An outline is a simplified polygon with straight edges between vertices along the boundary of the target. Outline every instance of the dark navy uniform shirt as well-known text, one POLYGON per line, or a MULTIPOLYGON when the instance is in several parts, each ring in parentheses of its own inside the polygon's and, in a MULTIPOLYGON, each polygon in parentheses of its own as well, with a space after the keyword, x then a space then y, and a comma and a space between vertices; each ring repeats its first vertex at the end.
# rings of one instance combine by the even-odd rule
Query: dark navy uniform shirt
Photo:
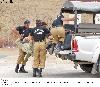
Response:
POLYGON ((28 37, 31 32, 31 31, 30 27, 29 29, 27 29, 23 26, 20 26, 15 29, 18 31, 19 31, 20 36, 22 33, 23 37, 23 38, 28 37))
POLYGON ((45 40, 46 35, 47 35, 51 32, 46 28, 40 27, 36 27, 32 29, 31 36, 33 36, 34 41, 41 41, 45 40))
POLYGON ((63 21, 60 19, 65 17, 62 15, 61 15, 55 19, 52 24, 52 26, 54 26, 58 27, 63 25, 63 21))

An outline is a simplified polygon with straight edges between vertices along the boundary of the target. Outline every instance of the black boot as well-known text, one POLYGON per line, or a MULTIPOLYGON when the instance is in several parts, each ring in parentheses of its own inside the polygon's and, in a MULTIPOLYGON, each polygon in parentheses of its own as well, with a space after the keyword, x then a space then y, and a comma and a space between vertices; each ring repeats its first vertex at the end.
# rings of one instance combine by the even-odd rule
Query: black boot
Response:
POLYGON ((42 77, 42 68, 40 68, 39 71, 39 77, 42 77))
POLYGON ((21 73, 27 73, 29 72, 25 71, 24 66, 26 65, 22 65, 22 66, 19 71, 21 73))
POLYGON ((38 68, 33 68, 33 77, 36 77, 36 69, 38 68))
POLYGON ((37 67, 36 69, 36 73, 39 73, 39 69, 37 67))
POLYGON ((17 72, 18 74, 19 64, 17 64, 15 70, 16 74, 17 72))

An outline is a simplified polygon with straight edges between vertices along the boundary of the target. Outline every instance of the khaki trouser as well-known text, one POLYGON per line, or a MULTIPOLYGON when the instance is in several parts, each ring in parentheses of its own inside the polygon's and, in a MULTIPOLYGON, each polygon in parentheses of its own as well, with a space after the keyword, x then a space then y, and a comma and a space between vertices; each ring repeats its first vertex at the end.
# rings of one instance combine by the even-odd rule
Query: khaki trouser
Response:
POLYGON ((21 39, 17 39, 15 43, 16 43, 19 49, 19 56, 17 62, 17 64, 21 64, 26 65, 26 63, 28 60, 28 59, 32 54, 32 48, 31 50, 32 46, 30 43, 26 43, 22 44, 23 43, 19 40, 21 39))
POLYGON ((27 61, 28 60, 24 60, 24 58, 26 54, 23 50, 22 52, 22 49, 19 48, 19 56, 17 62, 17 64, 21 64, 25 65, 27 61))
POLYGON ((58 41, 62 41, 63 43, 65 35, 65 31, 63 27, 55 27, 57 28, 52 28, 51 31, 51 33, 54 39, 54 41, 53 39, 54 43, 57 43, 58 41))
POLYGON ((34 54, 33 67, 34 68, 44 68, 45 67, 46 53, 46 46, 45 42, 34 42, 34 52, 33 50, 34 54))
POLYGON ((28 54, 21 49, 19 49, 19 56, 17 61, 17 65, 18 64, 26 65, 26 63, 28 60, 28 59, 31 55, 32 54, 28 54))

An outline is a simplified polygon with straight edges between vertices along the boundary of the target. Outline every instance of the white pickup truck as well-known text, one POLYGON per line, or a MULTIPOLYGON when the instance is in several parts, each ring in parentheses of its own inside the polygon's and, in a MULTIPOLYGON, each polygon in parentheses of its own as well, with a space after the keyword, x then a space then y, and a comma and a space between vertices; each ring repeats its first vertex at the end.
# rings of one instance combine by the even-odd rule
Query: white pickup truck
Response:
POLYGON ((75 67, 76 69, 79 64, 80 66, 80 67, 83 71, 94 74, 99 73, 100 73, 100 24, 95 24, 95 18, 96 14, 100 14, 100 3, 98 2, 66 2, 61 9, 62 14, 63 13, 66 13, 75 14, 75 18, 74 25, 75 29, 75 34, 72 34, 72 37, 70 45, 71 45, 70 50, 67 50, 61 51, 55 54, 58 56, 58 57, 64 60, 67 60, 68 59, 74 62, 75 63, 75 67), (77 21, 77 14, 83 14, 81 13, 93 14, 93 24, 87 23, 80 23, 78 26, 77 21), (76 31, 77 29, 78 31, 77 33, 76 31))
POLYGON ((91 73, 92 71, 92 74, 97 74, 95 73, 100 72, 100 33, 97 32, 100 32, 100 24, 86 24, 84 23, 82 24, 83 23, 79 24, 78 31, 79 32, 80 32, 80 33, 74 34, 72 34, 71 45, 71 50, 67 50, 61 51, 58 53, 57 52, 58 57, 63 59, 66 60, 68 59, 73 61, 75 63, 75 67, 76 69, 78 64, 79 64, 81 69, 86 72, 91 73), (86 32, 88 33, 81 33, 81 32, 86 32), (92 30, 92 34, 91 32, 92 30))

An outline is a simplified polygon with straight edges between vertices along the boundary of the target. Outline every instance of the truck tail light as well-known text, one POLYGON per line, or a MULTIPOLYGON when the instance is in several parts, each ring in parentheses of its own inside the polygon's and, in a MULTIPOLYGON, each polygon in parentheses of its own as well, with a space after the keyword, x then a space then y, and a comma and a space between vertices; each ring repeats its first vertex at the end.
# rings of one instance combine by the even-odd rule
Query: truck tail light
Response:
POLYGON ((72 48, 73 52, 78 52, 79 51, 78 48, 77 40, 75 38, 72 42, 72 48))

